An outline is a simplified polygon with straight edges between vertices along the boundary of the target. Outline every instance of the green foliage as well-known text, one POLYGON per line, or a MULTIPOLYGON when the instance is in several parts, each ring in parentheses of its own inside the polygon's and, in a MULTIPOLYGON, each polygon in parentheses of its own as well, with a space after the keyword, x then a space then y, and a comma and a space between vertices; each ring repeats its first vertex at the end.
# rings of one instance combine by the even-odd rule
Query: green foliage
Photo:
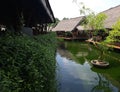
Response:
POLYGON ((56 68, 55 59, 55 55, 56 45, 55 34, 50 34, 38 36, 34 37, 34 39, 26 36, 19 36, 11 35, 8 34, 3 37, 0 37, 0 78, 0 91, 3 92, 55 92, 55 66, 56 68))
POLYGON ((109 33, 109 36, 107 37, 106 42, 120 42, 120 20, 118 20, 115 24, 114 26, 113 24, 113 31, 112 29, 109 33))
POLYGON ((90 8, 86 8, 86 6, 82 3, 80 3, 80 7, 81 5, 80 10, 80 14, 83 14, 85 17, 85 21, 84 19, 83 23, 85 30, 88 30, 91 32, 90 33, 90 35, 96 34, 98 34, 99 29, 100 30, 103 30, 104 28, 104 21, 107 17, 104 13, 100 13, 96 15, 90 8), (91 34, 92 32, 89 30, 93 30, 91 31, 95 31, 93 32, 95 33, 91 34))
POLYGON ((95 15, 96 14, 92 13, 87 16, 86 17, 86 26, 87 26, 89 30, 90 27, 93 31, 95 28, 94 29, 95 23, 95 19, 96 21, 95 15))
POLYGON ((87 25, 86 25, 88 28, 89 30, 89 28, 96 32, 97 34, 99 30, 104 29, 104 21, 107 17, 104 13, 100 13, 96 15, 93 13, 92 13, 90 14, 86 17, 87 24, 86 22, 87 25))
POLYGON ((104 21, 107 17, 104 13, 100 13, 96 15, 95 18, 95 22, 94 20, 95 24, 95 29, 99 30, 100 29, 104 29, 104 21))
MULTIPOLYGON (((89 8, 85 6, 83 2, 80 2, 80 6, 79 4, 80 10, 80 14, 86 16, 94 12, 89 8)), ((77 2, 76 3, 77 5, 77 2)))

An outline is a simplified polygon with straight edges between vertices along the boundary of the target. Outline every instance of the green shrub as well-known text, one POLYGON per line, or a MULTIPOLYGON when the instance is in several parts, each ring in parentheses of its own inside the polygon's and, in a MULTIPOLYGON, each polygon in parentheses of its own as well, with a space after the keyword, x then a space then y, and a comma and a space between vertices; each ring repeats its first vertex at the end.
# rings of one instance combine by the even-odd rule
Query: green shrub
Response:
POLYGON ((113 25, 113 29, 109 32, 109 36, 107 37, 106 42, 110 43, 114 43, 115 42, 120 43, 120 19, 113 25))
POLYGON ((31 38, 24 35, 24 36, 5 35, 5 36, 0 38, 0 79, 0 91, 3 92, 55 92, 55 88, 54 90, 55 84, 55 61, 55 55, 56 45, 55 34, 51 33, 53 34, 49 34, 33 37, 35 38, 31 38))

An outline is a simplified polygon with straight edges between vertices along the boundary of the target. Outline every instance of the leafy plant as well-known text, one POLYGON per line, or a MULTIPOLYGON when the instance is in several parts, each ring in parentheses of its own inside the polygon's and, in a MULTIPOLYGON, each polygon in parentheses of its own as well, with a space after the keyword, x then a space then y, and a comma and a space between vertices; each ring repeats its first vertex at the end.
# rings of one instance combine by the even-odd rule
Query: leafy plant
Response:
POLYGON ((106 42, 111 42, 109 43, 113 42, 111 43, 115 42, 119 42, 120 44, 120 18, 113 26, 113 31, 112 29, 109 33, 109 36, 107 37, 106 42))
POLYGON ((21 36, 12 35, 8 33, 2 37, 0 37, 0 78, 0 88, 1 92, 55 92, 55 67, 56 69, 55 57, 56 45, 55 34, 49 34, 45 35, 37 36, 33 38, 29 37, 25 35, 21 36))
POLYGON ((85 30, 87 30, 89 34, 89 38, 94 37, 92 36, 98 34, 100 30, 105 30, 104 25, 104 20, 108 17, 103 13, 95 14, 95 12, 91 10, 91 9, 86 7, 84 4, 84 3, 81 2, 80 5, 81 6, 80 9, 80 14, 85 16, 85 18, 82 24, 84 25, 85 30))
POLYGON ((96 15, 94 14, 96 13, 93 13, 89 14, 87 17, 86 15, 86 19, 85 22, 86 20, 85 29, 89 31, 91 32, 89 32, 92 37, 94 36, 92 35, 96 35, 99 34, 100 30, 105 30, 104 25, 104 21, 107 17, 104 13, 100 13, 96 15))

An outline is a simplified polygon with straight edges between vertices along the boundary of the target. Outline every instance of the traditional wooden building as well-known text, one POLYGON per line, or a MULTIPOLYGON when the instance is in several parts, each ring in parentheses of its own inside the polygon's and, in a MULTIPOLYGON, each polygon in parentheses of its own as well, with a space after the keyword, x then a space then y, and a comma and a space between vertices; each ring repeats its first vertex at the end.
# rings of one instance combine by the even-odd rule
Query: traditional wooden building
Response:
MULTIPOLYGON (((112 27, 119 19, 120 21, 120 5, 117 6, 112 8, 111 8, 105 11, 102 12, 105 13, 107 15, 107 19, 105 21, 105 28, 110 30, 114 28, 112 27)), ((118 50, 119 49, 120 51, 120 42, 116 42, 112 43, 116 46, 113 47, 116 48, 118 50), (117 48, 117 46, 118 46, 118 47, 117 48)), ((115 38, 120 40, 120 36, 115 36, 117 37, 115 38)))
POLYGON ((54 31, 55 31, 59 37, 65 37, 69 38, 67 37, 74 39, 80 39, 80 38, 79 34, 82 32, 79 32, 83 30, 84 29, 80 30, 76 27, 79 26, 83 21, 85 17, 81 16, 82 17, 73 18, 60 21, 56 27, 51 30, 54 31))
POLYGON ((1 0, 0 3, 0 13, 1 11, 0 18, 0 24, 8 26, 13 26, 14 28, 18 27, 22 23, 24 23, 24 26, 30 27, 37 26, 37 24, 38 24, 42 26, 41 29, 42 31, 45 28, 47 28, 46 25, 48 23, 54 22, 55 20, 53 13, 48 0, 1 0))

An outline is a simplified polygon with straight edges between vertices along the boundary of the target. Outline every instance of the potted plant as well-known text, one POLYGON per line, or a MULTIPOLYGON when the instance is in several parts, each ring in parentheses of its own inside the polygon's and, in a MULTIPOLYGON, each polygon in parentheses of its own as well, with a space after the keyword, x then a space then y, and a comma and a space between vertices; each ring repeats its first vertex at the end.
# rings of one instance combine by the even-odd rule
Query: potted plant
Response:
POLYGON ((98 51, 99 49, 100 52, 99 57, 97 59, 93 60, 91 60, 91 62, 94 66, 102 68, 105 68, 109 66, 109 62, 104 61, 104 53, 105 55, 104 50, 105 47, 100 44, 95 44, 97 43, 94 44, 98 51))

